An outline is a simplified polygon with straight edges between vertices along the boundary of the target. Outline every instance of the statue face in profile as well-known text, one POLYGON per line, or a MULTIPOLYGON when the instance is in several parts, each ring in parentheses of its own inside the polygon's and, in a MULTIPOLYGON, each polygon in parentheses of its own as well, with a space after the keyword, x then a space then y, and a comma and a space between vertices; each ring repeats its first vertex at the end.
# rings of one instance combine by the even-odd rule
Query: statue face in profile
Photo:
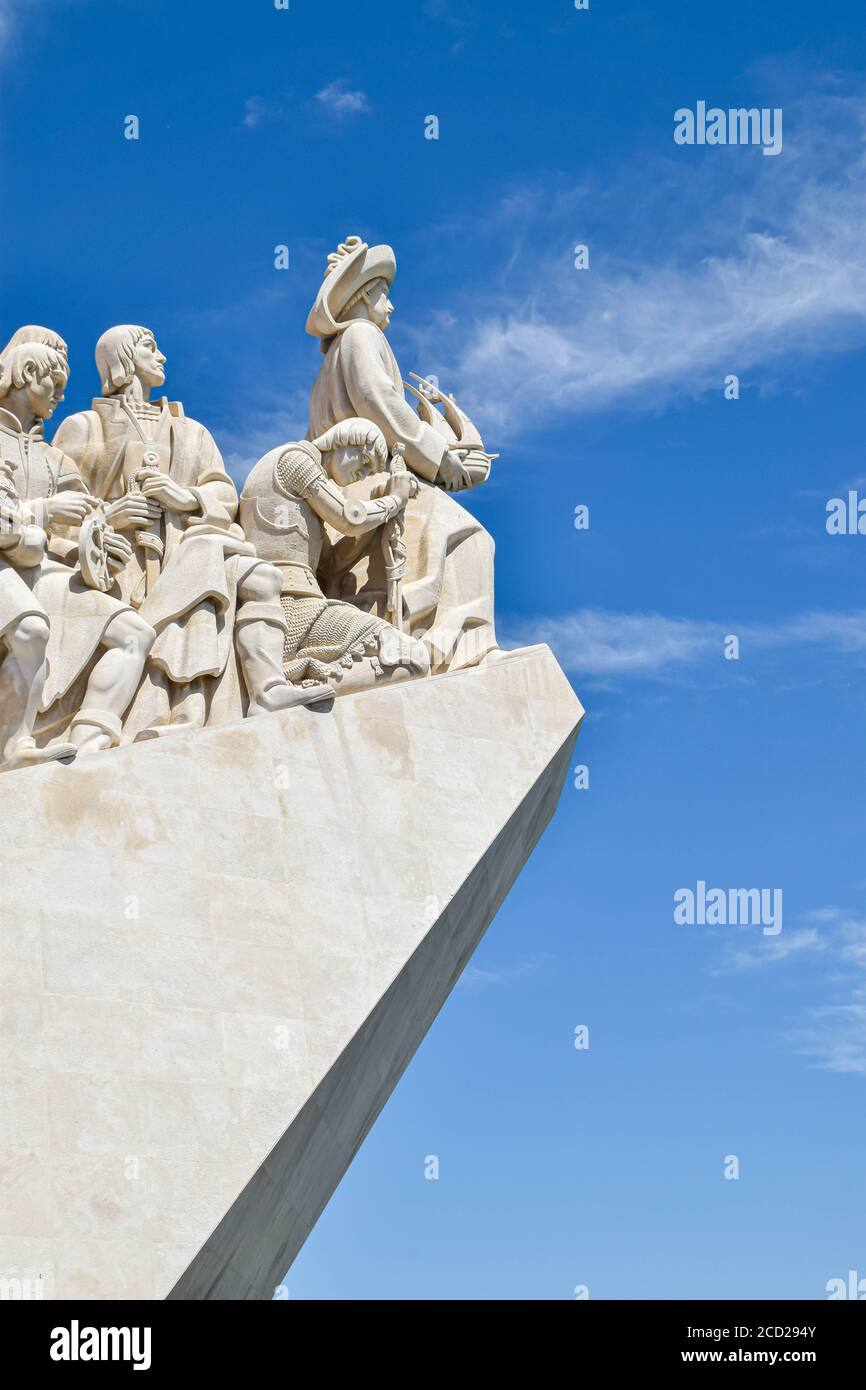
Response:
POLYGON ((163 385, 165 381, 165 375, 164 366, 167 359, 160 351, 153 336, 148 334, 139 341, 135 348, 134 357, 134 364, 135 374, 146 388, 154 388, 163 385))
POLYGON ((337 447, 325 454, 323 460, 327 473, 338 486, 344 487, 370 474, 373 470, 373 462, 368 454, 362 447, 347 445, 337 447))
POLYGON ((46 420, 50 418, 58 404, 63 400, 68 376, 59 368, 47 371, 40 375, 36 364, 28 371, 26 385, 28 403, 37 419, 46 420))
POLYGON ((40 416, 40 418, 49 418, 56 408, 64 399, 65 389, 69 375, 60 369, 55 369, 51 374, 52 387, 51 408, 47 416, 40 416))
POLYGON ((389 286, 387 280, 379 279, 366 288, 364 297, 366 302, 370 321, 384 331, 388 328, 395 308, 389 298, 389 286))

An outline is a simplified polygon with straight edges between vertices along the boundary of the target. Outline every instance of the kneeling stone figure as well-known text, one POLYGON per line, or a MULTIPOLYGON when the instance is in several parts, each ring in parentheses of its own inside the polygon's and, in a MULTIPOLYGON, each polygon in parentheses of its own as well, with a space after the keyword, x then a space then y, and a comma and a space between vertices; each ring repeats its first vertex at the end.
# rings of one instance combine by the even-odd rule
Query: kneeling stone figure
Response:
POLYGON ((429 657, 422 643, 398 631, 392 624, 343 600, 325 597, 317 574, 325 548, 330 546, 325 523, 346 537, 364 537, 398 517, 417 490, 417 481, 410 472, 391 475, 386 496, 369 501, 350 497, 341 489, 370 474, 384 470, 388 449, 381 431, 369 421, 353 418, 340 422, 315 441, 296 441, 271 450, 252 468, 241 493, 240 523, 259 556, 277 566, 281 573, 281 599, 288 629, 284 649, 284 667, 288 681, 299 686, 326 680, 338 694, 429 674, 429 657))

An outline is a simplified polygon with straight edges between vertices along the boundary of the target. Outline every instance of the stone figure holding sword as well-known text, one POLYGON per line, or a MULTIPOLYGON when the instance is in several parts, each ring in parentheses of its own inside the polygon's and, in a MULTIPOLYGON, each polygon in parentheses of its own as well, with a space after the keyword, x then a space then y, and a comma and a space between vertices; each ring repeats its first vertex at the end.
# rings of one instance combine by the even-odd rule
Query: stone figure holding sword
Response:
POLYGON ((287 626, 284 670, 292 683, 327 681, 336 695, 429 674, 429 662, 424 645, 402 630, 401 578, 405 556, 401 539, 405 506, 418 492, 418 481, 406 469, 399 449, 392 459, 383 496, 367 500, 350 496, 351 485, 369 476, 382 475, 389 455, 381 432, 369 421, 350 417, 312 441, 296 441, 271 450, 253 468, 242 490, 240 516, 245 533, 260 556, 266 556, 282 573, 282 600, 287 626), (387 614, 369 613, 348 600, 326 595, 321 578, 332 564, 337 548, 363 549, 371 539, 377 541, 389 565, 391 606, 387 614))

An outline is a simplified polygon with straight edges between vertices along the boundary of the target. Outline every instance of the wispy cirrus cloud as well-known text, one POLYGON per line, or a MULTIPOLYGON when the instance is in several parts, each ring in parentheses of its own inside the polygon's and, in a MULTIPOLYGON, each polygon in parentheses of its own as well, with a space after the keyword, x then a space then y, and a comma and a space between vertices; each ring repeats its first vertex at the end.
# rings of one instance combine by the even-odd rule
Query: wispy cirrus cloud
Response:
POLYGON ((595 609, 582 609, 557 617, 523 620, 505 628, 509 645, 522 646, 543 642, 551 646, 565 669, 591 676, 651 676, 668 673, 692 664, 720 648, 721 626, 713 623, 649 613, 627 613, 595 609))
POLYGON ((458 987, 467 988, 508 984, 534 973, 549 962, 550 957, 546 955, 533 957, 513 965, 490 969, 482 968, 469 964, 458 981, 458 987))
POLYGON ((866 920, 838 908, 826 909, 825 922, 830 933, 828 955, 836 970, 835 992, 841 996, 828 1003, 809 1009, 803 1023, 788 1034, 788 1042, 802 1055, 812 1057, 820 1068, 841 1073, 866 1075, 866 920))
POLYGON ((731 945, 714 974, 807 964, 810 979, 833 991, 834 999, 806 1009, 800 1023, 786 1031, 784 1041, 800 1055, 812 1058, 819 1068, 840 1073, 866 1075, 866 920, 835 905, 804 914, 808 925, 775 937, 754 938, 744 945, 731 945))
POLYGON ((693 673, 702 663, 721 660, 726 635, 736 634, 742 651, 770 652, 800 647, 827 648, 843 659, 866 660, 866 610, 844 613, 813 610, 776 623, 700 620, 652 613, 626 612, 586 608, 553 617, 520 620, 504 626, 508 646, 523 646, 538 642, 549 644, 566 670, 585 678, 651 678, 668 680, 693 673))
MULTIPOLYGON (((777 160, 762 159, 756 149, 673 151, 648 156, 602 185, 590 175, 580 181, 549 173, 514 187, 487 213, 486 230, 472 236, 490 238, 488 283, 500 280, 496 292, 475 295, 439 354, 439 365, 472 412, 501 440, 543 419, 624 404, 655 409, 675 398, 721 388, 726 373, 746 374, 790 359, 814 356, 866 341, 866 246, 861 233, 866 214, 866 92, 815 91, 785 110, 785 148, 777 160), (590 269, 575 270, 574 247, 581 242, 590 245, 590 269)), ((450 229, 455 241, 467 231, 455 223, 450 229)))
POLYGON ((801 1054, 815 1058, 818 1067, 838 1073, 866 1075, 866 988, 858 991, 859 999, 852 1002, 828 1005, 811 1010, 808 1024, 790 1035, 790 1041, 801 1054))
MULTIPOLYGON (((450 30, 452 37, 451 51, 452 57, 463 50, 467 42, 467 31, 471 21, 473 25, 479 22, 479 17, 471 7, 467 7, 465 3, 461 5, 461 13, 457 13, 450 0, 425 0, 424 12, 428 18, 438 22, 450 30)), ((489 12, 482 17, 489 23, 489 12)))
POLYGON ((333 117, 344 118, 362 114, 370 111, 371 107, 366 93, 359 89, 352 88, 346 79, 336 79, 317 92, 315 98, 321 107, 333 117))
MULTIPOLYGON (((49 8, 43 5, 40 0, 0 0, 0 60, 4 57, 12 46, 13 41, 18 38, 17 30, 19 23, 28 13, 42 12, 49 8)), ((69 7, 88 4, 90 0, 56 0, 51 8, 55 10, 62 7, 69 7)))
POLYGON ((285 113, 285 109, 281 101, 275 98, 266 98, 259 95, 252 95, 245 100, 242 122, 243 126, 248 129, 253 129, 259 126, 282 118, 285 113))
POLYGON ((774 964, 792 957, 819 954, 830 949, 830 940, 814 927, 810 927, 782 933, 777 936, 762 936, 753 939, 747 947, 732 947, 712 973, 720 974, 756 969, 774 964))

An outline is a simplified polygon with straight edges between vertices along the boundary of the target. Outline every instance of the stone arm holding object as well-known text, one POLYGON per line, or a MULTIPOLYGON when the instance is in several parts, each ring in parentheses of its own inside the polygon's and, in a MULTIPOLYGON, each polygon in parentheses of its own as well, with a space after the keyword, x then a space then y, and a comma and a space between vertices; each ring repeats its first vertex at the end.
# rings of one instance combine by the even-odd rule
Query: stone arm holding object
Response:
MULTIPOLYGON (((34 497, 19 503, 21 525, 39 528, 47 536, 43 554, 74 567, 79 558, 85 524, 101 507, 101 502, 86 490, 75 462, 54 447, 43 446, 47 469, 40 469, 38 460, 33 470, 38 475, 44 470, 47 495, 34 497)), ((110 576, 119 574, 131 558, 132 548, 128 540, 105 521, 101 533, 107 568, 110 576)), ((96 587, 95 577, 86 565, 81 570, 83 580, 91 587, 96 587)))
POLYGON ((258 554, 280 569, 282 603, 287 625, 284 668, 291 683, 328 680, 338 694, 393 680, 428 674, 430 664, 423 645, 403 635, 381 617, 360 610, 355 604, 324 596, 318 573, 325 542, 325 524, 349 538, 365 538, 397 518, 418 489, 418 480, 405 473, 390 476, 387 495, 368 500, 348 496, 342 489, 363 477, 383 470, 388 457, 384 436, 370 421, 351 418, 339 423, 313 442, 298 441, 270 451, 253 469, 245 483, 241 499, 240 522, 258 554))
POLYGON ((359 318, 350 323, 332 344, 315 385, 311 401, 311 423, 314 431, 322 432, 337 418, 356 416, 370 419, 381 431, 390 449, 398 442, 404 444, 407 466, 425 480, 450 491, 472 487, 477 480, 464 466, 464 458, 452 449, 446 436, 418 415, 406 399, 398 365, 385 335, 374 323, 359 318))
MULTIPOLYGON (((393 474, 388 480, 386 495, 368 500, 347 496, 336 482, 326 476, 318 476, 311 480, 299 480, 309 504, 321 520, 348 537, 363 537, 385 525, 400 514, 408 501, 418 493, 418 481, 410 474, 393 474)), ((277 476, 282 482, 281 467, 285 470, 285 480, 291 485, 292 472, 297 480, 297 469, 292 470, 280 459, 277 465, 277 476)))

